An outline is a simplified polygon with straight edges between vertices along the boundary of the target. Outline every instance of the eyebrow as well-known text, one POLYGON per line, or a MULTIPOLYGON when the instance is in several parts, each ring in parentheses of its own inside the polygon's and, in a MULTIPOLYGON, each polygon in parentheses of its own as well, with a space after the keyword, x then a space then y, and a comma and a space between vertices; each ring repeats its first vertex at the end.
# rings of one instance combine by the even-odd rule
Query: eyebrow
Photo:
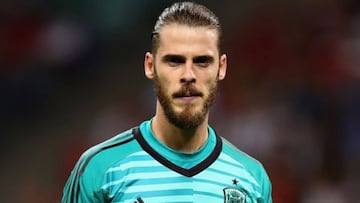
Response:
POLYGON ((205 55, 201 56, 198 56, 193 58, 193 62, 195 63, 199 62, 200 63, 206 62, 207 63, 212 63, 214 61, 214 57, 213 57, 209 55, 205 55))
MULTIPOLYGON (((167 54, 162 57, 162 61, 164 62, 168 62, 171 61, 175 59, 179 61, 184 61, 184 63, 186 59, 183 55, 171 54, 167 54)), ((192 59, 194 63, 199 62, 203 62, 212 63, 214 61, 214 57, 209 55, 200 55, 202 56, 197 56, 192 59)))
POLYGON ((185 59, 186 60, 184 56, 180 55, 172 54, 166 54, 168 55, 164 55, 162 58, 162 61, 165 62, 173 61, 175 59, 180 61, 184 61, 185 63, 185 59))

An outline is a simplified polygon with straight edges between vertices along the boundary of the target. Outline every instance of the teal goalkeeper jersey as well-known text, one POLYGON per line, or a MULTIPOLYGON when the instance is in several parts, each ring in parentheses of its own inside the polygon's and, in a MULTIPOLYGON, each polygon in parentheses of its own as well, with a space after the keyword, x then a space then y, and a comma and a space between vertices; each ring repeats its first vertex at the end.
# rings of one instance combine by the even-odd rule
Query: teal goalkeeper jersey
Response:
POLYGON ((151 120, 142 122, 140 126, 124 132, 104 142, 94 146, 82 154, 70 175, 64 188, 62 203, 196 203, 272 203, 270 181, 262 165, 257 161, 235 147, 223 138, 217 135, 212 128, 208 126, 209 137, 205 144, 197 151, 193 153, 182 153, 175 151, 161 143, 154 135, 151 129, 151 120))

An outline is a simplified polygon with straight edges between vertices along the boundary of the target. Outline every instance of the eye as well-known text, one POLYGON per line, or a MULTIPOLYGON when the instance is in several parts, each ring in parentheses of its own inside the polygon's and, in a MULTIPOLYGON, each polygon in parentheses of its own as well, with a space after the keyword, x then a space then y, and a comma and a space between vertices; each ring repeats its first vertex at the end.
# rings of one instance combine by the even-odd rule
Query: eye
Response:
POLYGON ((200 56, 193 59, 194 64, 198 65, 200 67, 207 67, 214 61, 213 57, 209 56, 200 56))
POLYGON ((168 64, 168 65, 173 67, 178 66, 185 63, 185 58, 181 56, 173 55, 169 55, 164 58, 164 62, 168 64))

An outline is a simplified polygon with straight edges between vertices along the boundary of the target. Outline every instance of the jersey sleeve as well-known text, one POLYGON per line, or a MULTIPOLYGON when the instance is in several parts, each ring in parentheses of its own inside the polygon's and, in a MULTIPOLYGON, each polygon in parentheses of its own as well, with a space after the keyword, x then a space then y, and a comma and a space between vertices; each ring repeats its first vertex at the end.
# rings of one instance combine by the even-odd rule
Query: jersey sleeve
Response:
POLYGON ((264 168, 262 166, 262 196, 263 198, 258 202, 265 203, 272 203, 272 187, 271 182, 264 168))
POLYGON ((90 148, 84 152, 75 165, 64 187, 61 203, 107 203, 111 202, 112 196, 110 196, 108 187, 106 187, 108 170, 112 165, 128 155, 129 154, 140 149, 138 146, 137 142, 130 142, 134 140, 132 128, 90 148))
POLYGON ((93 168, 86 164, 84 159, 80 158, 79 160, 73 169, 64 187, 61 203, 106 203, 105 196, 101 188, 101 182, 99 178, 99 174, 95 175, 97 171, 93 169, 93 168))

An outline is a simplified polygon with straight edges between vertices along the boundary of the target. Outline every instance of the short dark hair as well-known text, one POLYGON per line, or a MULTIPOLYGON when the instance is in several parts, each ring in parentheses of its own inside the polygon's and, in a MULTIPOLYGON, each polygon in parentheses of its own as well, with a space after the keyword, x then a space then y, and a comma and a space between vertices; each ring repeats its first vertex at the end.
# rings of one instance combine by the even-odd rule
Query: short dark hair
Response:
POLYGON ((194 27, 201 26, 208 27, 217 31, 218 35, 218 39, 217 43, 219 53, 220 52, 221 46, 222 29, 218 18, 212 11, 203 5, 192 2, 178 2, 173 4, 169 7, 165 8, 158 18, 155 24, 154 29, 151 36, 152 42, 152 53, 155 55, 159 46, 159 32, 163 26, 175 23, 181 25, 193 26, 194 27))

